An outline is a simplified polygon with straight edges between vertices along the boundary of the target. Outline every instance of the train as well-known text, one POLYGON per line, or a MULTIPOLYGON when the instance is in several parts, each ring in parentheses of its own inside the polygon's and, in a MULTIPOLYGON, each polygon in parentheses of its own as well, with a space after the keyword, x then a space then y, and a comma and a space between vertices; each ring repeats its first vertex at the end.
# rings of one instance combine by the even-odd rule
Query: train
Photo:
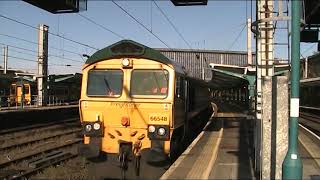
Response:
POLYGON ((17 105, 22 103, 25 105, 31 105, 34 101, 34 97, 33 97, 36 92, 36 89, 34 83, 27 81, 23 80, 25 81, 17 81, 12 83, 10 87, 10 94, 8 99, 8 103, 12 106, 17 105))
POLYGON ((203 113, 208 114, 212 113, 210 83, 193 77, 188 73, 184 67, 165 56, 156 50, 131 40, 123 40, 97 51, 88 58, 82 70, 83 75, 79 105, 80 113, 80 119, 83 129, 83 143, 79 148, 79 154, 89 159, 98 158, 102 155, 107 156, 107 163, 118 164, 123 175, 130 166, 138 177, 142 171, 139 164, 145 163, 151 166, 161 167, 168 163, 172 163, 182 151, 182 146, 191 132, 204 126, 210 118, 194 118, 203 113))
MULTIPOLYGON (((38 91, 37 90, 37 83, 32 78, 28 77, 10 77, 2 75, 3 86, 2 86, 0 91, 1 101, 1 107, 8 106, 14 106, 21 105, 22 102, 25 105, 32 105, 36 104, 37 100, 38 91)), ((80 98, 80 89, 81 79, 82 75, 78 73, 74 74, 56 75, 49 75, 48 78, 47 91, 48 89, 48 104, 65 103, 78 102, 80 98)))

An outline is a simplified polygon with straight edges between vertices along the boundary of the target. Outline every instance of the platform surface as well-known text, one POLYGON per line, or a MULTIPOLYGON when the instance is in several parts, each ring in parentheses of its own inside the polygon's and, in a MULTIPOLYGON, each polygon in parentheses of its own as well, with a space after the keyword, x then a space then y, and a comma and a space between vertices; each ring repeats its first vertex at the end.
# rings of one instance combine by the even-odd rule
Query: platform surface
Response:
POLYGON ((209 124, 205 128, 203 132, 194 141, 188 148, 161 178, 162 179, 240 179, 238 178, 254 179, 253 170, 249 158, 246 133, 241 133, 245 127, 244 124, 248 121, 243 118, 216 118, 209 124))
POLYGON ((248 129, 248 120, 241 118, 234 119, 229 119, 228 121, 224 121, 224 130, 216 161, 215 162, 208 179, 255 179, 253 167, 252 163, 252 159, 250 158, 250 154, 252 151, 249 145, 250 143, 250 137, 247 131, 248 129))
POLYGON ((299 124, 299 135, 298 139, 299 139, 298 147, 298 151, 299 151, 303 166, 303 179, 305 179, 320 180, 320 138, 308 130, 303 126, 299 124))
MULTIPOLYGON (((178 159, 163 175, 160 179, 256 179, 253 164, 253 145, 252 133, 250 130, 250 120, 243 118, 216 118, 211 122, 178 159)), ((302 132, 300 127, 299 138, 299 142, 298 146, 303 165, 303 179, 315 179, 320 180, 320 147, 313 143, 320 140, 302 132)))

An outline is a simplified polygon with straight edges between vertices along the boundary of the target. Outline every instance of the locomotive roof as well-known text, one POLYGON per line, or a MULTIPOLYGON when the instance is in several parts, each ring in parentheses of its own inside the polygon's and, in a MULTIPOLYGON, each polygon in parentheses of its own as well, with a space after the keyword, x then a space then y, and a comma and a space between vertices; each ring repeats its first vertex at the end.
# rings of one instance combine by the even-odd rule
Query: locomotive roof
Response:
POLYGON ((125 57, 142 58, 154 60, 168 65, 173 65, 175 69, 179 69, 183 71, 184 71, 182 66, 171 60, 158 51, 154 49, 141 44, 131 40, 122 40, 102 49, 96 52, 91 56, 87 59, 86 64, 92 64, 101 61, 109 59, 125 57))

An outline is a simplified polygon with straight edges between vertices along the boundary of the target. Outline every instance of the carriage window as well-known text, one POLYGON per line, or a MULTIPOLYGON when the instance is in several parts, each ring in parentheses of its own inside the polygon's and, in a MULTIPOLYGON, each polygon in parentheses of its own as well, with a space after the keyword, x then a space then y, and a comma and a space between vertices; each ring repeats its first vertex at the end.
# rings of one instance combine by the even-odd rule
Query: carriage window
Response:
POLYGON ((24 94, 29 94, 29 86, 25 85, 24 86, 24 94))
POLYGON ((16 86, 15 85, 11 85, 10 92, 10 94, 14 95, 15 93, 16 95, 16 86))
POLYGON ((155 95, 163 97, 166 97, 168 93, 168 86, 169 74, 167 70, 135 70, 132 72, 131 81, 131 95, 155 95))
POLYGON ((90 70, 88 74, 87 95, 92 96, 110 96, 108 97, 120 96, 122 92, 123 78, 123 74, 122 70, 90 70))

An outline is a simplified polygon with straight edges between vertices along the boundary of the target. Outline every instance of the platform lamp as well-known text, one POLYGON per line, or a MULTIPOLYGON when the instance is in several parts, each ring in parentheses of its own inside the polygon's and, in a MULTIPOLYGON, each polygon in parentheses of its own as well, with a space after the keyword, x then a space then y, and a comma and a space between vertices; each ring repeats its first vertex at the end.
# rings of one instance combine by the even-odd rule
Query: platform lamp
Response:
POLYGON ((292 32, 291 33, 291 83, 290 108, 289 131, 289 144, 287 153, 282 165, 282 179, 302 179, 302 164, 300 156, 298 152, 298 130, 299 108, 299 93, 300 71, 300 35, 301 1, 293 0, 291 3, 291 10, 292 15, 291 20, 292 20, 291 25, 292 32))

